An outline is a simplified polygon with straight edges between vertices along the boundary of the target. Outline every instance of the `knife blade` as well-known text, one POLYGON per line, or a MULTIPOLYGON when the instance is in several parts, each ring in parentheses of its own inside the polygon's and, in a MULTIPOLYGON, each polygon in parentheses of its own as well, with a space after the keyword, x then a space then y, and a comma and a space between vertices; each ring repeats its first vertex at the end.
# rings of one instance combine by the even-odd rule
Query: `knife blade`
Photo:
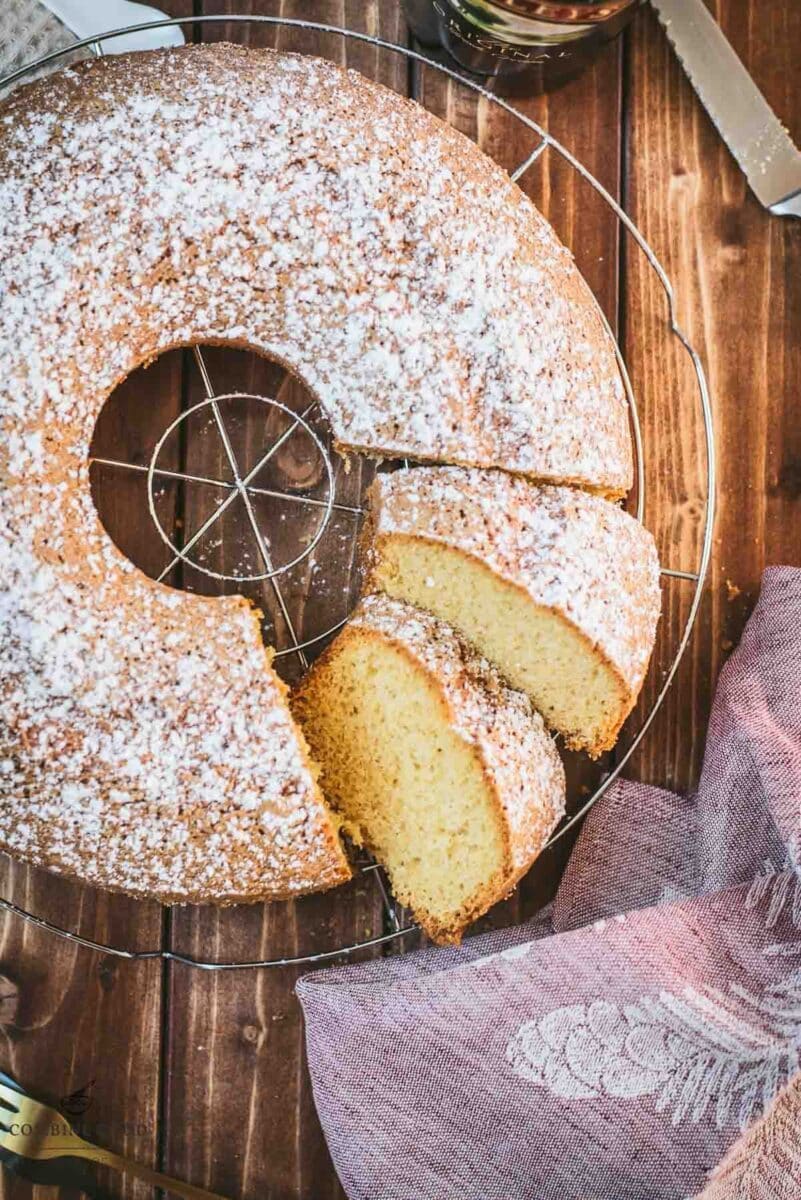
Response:
POLYGON ((762 204, 775 214, 801 216, 801 153, 757 87, 747 70, 702 0, 652 0, 652 4, 663 27, 698 96, 745 175, 750 186, 762 204))

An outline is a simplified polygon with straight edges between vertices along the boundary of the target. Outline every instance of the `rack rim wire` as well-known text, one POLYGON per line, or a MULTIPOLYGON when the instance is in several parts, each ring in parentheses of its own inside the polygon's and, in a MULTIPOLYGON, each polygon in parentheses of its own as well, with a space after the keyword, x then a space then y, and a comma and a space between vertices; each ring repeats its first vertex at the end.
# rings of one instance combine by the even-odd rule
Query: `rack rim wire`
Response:
MULTIPOLYGON (((694 371, 702 420, 707 487, 697 571, 662 567, 664 577, 694 583, 694 589, 683 631, 653 703, 629 745, 595 791, 576 812, 565 819, 546 844, 552 846, 572 829, 613 785, 644 738, 667 695, 690 640, 702 598, 711 556, 716 492, 715 438, 709 389, 701 358, 677 319, 674 289, 660 260, 630 217, 598 179, 562 144, 528 116, 478 82, 412 48, 329 23, 265 15, 213 14, 179 18, 167 18, 123 27, 76 41, 21 67, 0 80, 0 93, 20 80, 83 48, 102 57, 103 44, 123 35, 174 26, 258 24, 332 34, 394 52, 437 71, 508 112, 539 138, 530 153, 509 175, 517 183, 548 149, 553 150, 596 191, 611 209, 657 275, 667 301, 667 328, 678 340, 694 371)), ((208 961, 166 949, 132 951, 102 943, 63 928, 1 897, 0 908, 45 931, 96 952, 127 960, 163 959, 207 971, 247 970, 320 964, 391 943, 418 929, 416 925, 402 923, 376 864, 370 863, 361 869, 376 874, 391 930, 379 936, 321 952, 264 960, 242 961, 208 961)), ((636 399, 617 339, 612 336, 629 406, 636 458, 637 518, 643 520, 645 510, 645 473, 643 444, 636 399)), ((292 645, 277 654, 298 653, 303 665, 308 665, 303 650, 345 623, 344 619, 325 634, 300 643, 288 621, 292 645)), ((194 353, 206 386, 207 403, 213 408, 218 397, 211 386, 199 347, 194 353)), ((150 506, 156 456, 155 452, 147 469, 150 506)), ((291 429, 303 423, 315 404, 309 405, 291 429)), ((335 498, 332 485, 326 503, 329 516, 335 498)), ((282 602, 273 571, 266 575, 282 602)), ((596 300, 597 309, 611 336, 611 327, 596 300)), ((235 477, 233 496, 243 482, 235 477)), ((329 472, 328 456, 322 451, 329 472)))

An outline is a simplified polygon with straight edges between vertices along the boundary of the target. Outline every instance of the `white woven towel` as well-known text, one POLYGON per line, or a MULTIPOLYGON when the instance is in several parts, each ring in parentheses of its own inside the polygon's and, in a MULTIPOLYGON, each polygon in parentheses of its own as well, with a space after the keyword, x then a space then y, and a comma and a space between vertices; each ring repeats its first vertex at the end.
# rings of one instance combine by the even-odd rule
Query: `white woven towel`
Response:
MULTIPOLYGON (((126 0, 49 0, 45 4, 37 0, 0 0, 0 79, 23 66, 51 52, 65 48, 80 40, 113 30, 157 20, 165 15, 160 9, 126 0)), ((161 28, 120 35, 103 43, 105 53, 116 53, 184 43, 184 36, 179 26, 166 26, 161 28)), ((81 48, 62 56, 41 70, 27 73, 24 78, 25 82, 92 55, 88 47, 81 48)), ((9 90, 0 88, 0 95, 9 90)))
MULTIPOLYGON (((51 52, 67 47, 77 40, 74 34, 68 29, 38 0, 3 0, 0 4, 0 79, 23 65, 51 52)), ((86 55, 85 50, 60 58, 52 70, 86 55)))

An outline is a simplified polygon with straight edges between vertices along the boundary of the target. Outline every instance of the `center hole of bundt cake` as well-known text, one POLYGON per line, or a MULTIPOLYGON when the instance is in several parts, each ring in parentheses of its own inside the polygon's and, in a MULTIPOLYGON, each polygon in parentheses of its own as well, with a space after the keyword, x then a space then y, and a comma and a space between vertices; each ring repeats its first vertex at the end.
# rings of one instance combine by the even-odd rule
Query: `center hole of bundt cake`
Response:
POLYGON ((97 422, 89 454, 92 495, 102 523, 119 549, 149 576, 169 586, 206 595, 241 593, 253 600, 264 615, 264 638, 278 650, 276 665, 289 680, 297 677, 352 609, 358 590, 355 549, 362 518, 362 494, 373 478, 373 468, 361 461, 346 465, 333 449, 325 418, 314 395, 280 365, 256 353, 228 347, 208 346, 173 350, 131 374, 110 396, 97 422))
POLYGON ((159 438, 147 467, 148 507, 155 527, 172 557, 162 574, 164 578, 180 561, 210 577, 225 581, 250 583, 279 577, 315 550, 332 512, 334 483, 330 460, 321 442, 305 418, 273 398, 237 393, 210 396, 178 415, 159 438), (165 493, 164 480, 176 477, 201 492, 192 528, 171 529, 159 513, 157 499, 165 493), (272 467, 285 445, 305 440, 311 445, 300 456, 303 473, 311 478, 308 485, 300 489, 287 480, 274 479, 272 467), (232 562, 213 553, 226 542, 225 526, 232 523, 232 532, 246 534, 232 562), (173 444, 187 444, 187 469, 177 472, 167 464, 174 460, 173 444), (218 441, 223 453, 221 468, 214 476, 203 473, 208 457, 219 458, 212 443, 218 441), (302 535, 298 535, 297 508, 309 509, 302 535), (262 499, 269 501, 270 514, 262 512, 262 499), (200 459, 196 468, 192 459, 200 459))

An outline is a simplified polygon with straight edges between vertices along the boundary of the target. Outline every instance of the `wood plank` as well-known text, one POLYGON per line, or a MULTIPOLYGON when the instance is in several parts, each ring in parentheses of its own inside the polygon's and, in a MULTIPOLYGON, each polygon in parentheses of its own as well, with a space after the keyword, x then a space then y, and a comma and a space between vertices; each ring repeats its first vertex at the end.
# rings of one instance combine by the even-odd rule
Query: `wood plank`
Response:
MULTIPOLYGON (((2 1068, 44 1100, 72 1110, 74 1124, 87 1137, 141 1162, 156 1163, 159 1139, 159 1054, 161 1011, 161 965, 157 962, 131 963, 85 950, 28 925, 16 917, 6 916, 0 927, 0 973, 12 982, 17 992, 16 1007, 0 1019, 2 1068), (87 1108, 78 1100, 64 1100, 85 1088, 87 1108)), ((133 949, 151 949, 160 945, 161 921, 159 906, 107 895, 4 860, 0 874, 2 894, 28 910, 101 942, 133 949)), ((115 1195, 144 1200, 152 1194, 144 1185, 109 1177, 106 1181, 115 1195)), ((0 1196, 21 1200, 40 1191, 1 1173, 0 1196)))
MULTIPOLYGON (((170 971, 168 1113, 164 1163, 167 1171, 242 1198, 290 1197, 322 1199, 341 1195, 314 1112, 305 1064, 300 1010, 292 991, 300 969, 204 974, 177 966, 170 971)), ((230 909, 188 908, 174 913, 170 941, 174 948, 206 958, 261 958, 310 952, 364 939, 383 930, 382 908, 376 886, 369 876, 329 896, 310 897, 294 903, 230 909)), ((279 580, 298 633, 319 631, 324 607, 344 616, 356 596, 351 518, 340 514, 314 557, 330 563, 322 579, 309 558, 279 580)), ((320 54, 359 69, 405 92, 407 73, 401 58, 331 36, 254 27, 246 32, 250 43, 320 54)), ((213 347, 204 353, 215 388, 274 396, 294 411, 302 411, 311 398, 302 386, 259 356, 213 347)), ((396 8, 376 3, 254 4, 251 11, 304 17, 367 30, 396 41, 405 37, 396 8)), ((290 489, 317 479, 308 442, 295 438, 282 450, 266 483, 290 489)), ((284 419, 236 412, 231 410, 237 455, 253 461, 267 441, 283 428, 284 419)), ((252 596, 267 615, 266 632, 279 646, 287 645, 287 632, 270 585, 224 585, 252 596)), ((221 544, 209 545, 207 563, 226 572, 242 560, 242 540, 235 530, 223 529, 221 544)), ((281 530, 279 506, 258 500, 276 562, 286 559, 289 542, 281 530)), ((350 474, 337 473, 337 501, 355 503, 371 469, 355 461, 350 474)), ((242 28, 204 27, 204 38, 244 41, 242 28)), ((187 492, 186 530, 194 528, 207 510, 187 492)), ((297 657, 280 660, 281 669, 290 680, 298 675, 297 657)), ((191 374, 188 403, 202 399, 199 375, 191 374)), ((217 586, 188 571, 190 585, 210 592, 217 586)), ((217 459, 203 459, 221 473, 227 465, 218 445, 217 459)), ((187 463, 197 462, 193 455, 207 452, 189 442, 187 463)), ((328 439, 318 410, 314 415, 315 428, 328 439)), ((307 532, 316 528, 316 512, 309 510, 307 532)))
MULTIPOLYGON (((619 41, 606 47, 591 69, 554 94, 534 97, 515 97, 511 103, 558 140, 588 168, 614 197, 619 195, 621 142, 620 125, 623 42, 619 41)), ((617 325, 618 293, 618 220, 605 201, 557 152, 548 148, 518 182, 551 223, 571 251, 614 329, 617 325)), ((499 106, 427 66, 415 71, 417 96, 428 109, 451 122, 510 172, 527 159, 539 139, 522 122, 499 106)), ((496 907, 481 923, 481 927, 509 924, 539 909, 555 891, 575 835, 569 834, 541 856, 513 898, 496 907)), ((567 754, 566 759, 570 808, 576 810, 599 782, 608 760, 593 765, 583 755, 567 754)))
MULTIPOLYGON (((796 406, 801 374, 801 224, 767 214, 758 203, 693 92, 653 15, 645 10, 636 19, 628 84, 628 207, 668 271, 676 290, 679 318, 705 361, 712 395, 718 446, 719 507, 710 584, 688 654, 662 711, 636 759, 632 774, 667 787, 686 788, 697 780, 715 680, 755 601, 765 563, 800 560, 799 518, 801 435, 796 406)), ((697 553, 697 531, 704 492, 704 473, 699 452, 700 425, 692 378, 682 357, 663 332, 664 306, 660 286, 639 255, 627 257, 625 337, 636 389, 643 402, 645 434, 655 468, 649 483, 649 503, 664 560, 675 566, 691 563, 697 553)), ((793 5, 760 6, 753 0, 712 4, 713 12, 796 141, 801 141, 801 120, 793 88, 801 42, 801 9, 793 5)), ((687 607, 688 584, 668 584, 661 642, 663 663, 667 636, 674 641, 687 607)), ((656 685, 653 674, 642 701, 650 704, 656 685)))

